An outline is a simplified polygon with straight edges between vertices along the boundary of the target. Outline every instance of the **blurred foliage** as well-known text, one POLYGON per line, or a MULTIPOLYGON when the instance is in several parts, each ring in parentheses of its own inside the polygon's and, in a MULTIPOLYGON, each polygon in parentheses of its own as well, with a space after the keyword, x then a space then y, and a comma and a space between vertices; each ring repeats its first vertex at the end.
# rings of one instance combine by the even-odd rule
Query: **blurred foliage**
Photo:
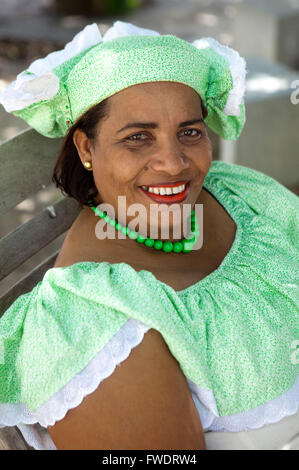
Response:
POLYGON ((129 12, 143 5, 144 0, 84 0, 86 1, 78 0, 52 0, 55 10, 63 14, 74 15, 96 15, 94 16, 103 15, 115 15, 124 14, 129 12))
POLYGON ((104 0, 107 15, 108 14, 114 15, 119 14, 123 14, 128 12, 141 6, 141 0, 104 0))

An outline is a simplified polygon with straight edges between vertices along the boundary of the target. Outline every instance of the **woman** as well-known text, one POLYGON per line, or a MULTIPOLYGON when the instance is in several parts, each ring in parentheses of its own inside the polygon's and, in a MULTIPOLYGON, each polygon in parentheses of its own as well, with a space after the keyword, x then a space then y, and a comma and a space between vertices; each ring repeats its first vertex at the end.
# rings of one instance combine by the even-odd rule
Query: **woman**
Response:
POLYGON ((32 291, 18 298, 0 320, 0 339, 4 345, 5 359, 1 372, 0 425, 18 425, 29 444, 38 449, 205 449, 209 431, 222 431, 231 435, 275 423, 297 412, 299 391, 296 342, 299 338, 296 274, 298 263, 298 233, 295 221, 298 198, 272 178, 249 168, 212 160, 212 151, 206 125, 226 139, 238 139, 244 124, 244 103, 245 61, 235 52, 211 39, 189 42, 117 21, 102 39, 95 24, 84 29, 65 49, 36 62, 9 87, 1 98, 5 109, 23 118, 40 133, 49 137, 67 136, 53 172, 54 182, 67 194, 82 203, 82 210, 69 231, 55 264, 32 291), (153 217, 151 210, 161 204, 169 208, 174 201, 174 211, 153 217), (133 224, 137 207, 140 213, 137 226, 133 224), (30 426, 35 423, 42 425, 39 433, 30 426), (120 196, 125 198, 125 211, 120 203, 120 196))

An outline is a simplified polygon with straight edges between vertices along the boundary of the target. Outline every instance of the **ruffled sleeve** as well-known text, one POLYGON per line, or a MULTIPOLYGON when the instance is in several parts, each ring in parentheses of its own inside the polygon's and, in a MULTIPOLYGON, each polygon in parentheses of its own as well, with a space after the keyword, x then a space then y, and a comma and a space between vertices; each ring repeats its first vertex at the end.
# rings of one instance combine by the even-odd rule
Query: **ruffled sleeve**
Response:
MULTIPOLYGON (((32 291, 19 297, 4 314, 0 321, 0 336, 4 357, 4 363, 0 365, 0 403, 23 403, 31 410, 35 410, 88 364, 129 319, 134 319, 161 332, 169 346, 180 350, 181 359, 188 371, 197 367, 196 342, 188 328, 184 325, 185 321, 178 311, 178 306, 166 296, 161 298, 157 287, 147 280, 152 274, 144 270, 144 276, 140 275, 131 267, 125 263, 116 264, 88 262, 81 262, 65 268, 53 268, 48 270, 43 278, 32 291)), ((202 374, 204 367, 197 373, 202 374)))
POLYGON ((152 327, 160 331, 171 348, 179 348, 181 359, 187 368, 196 366, 198 360, 196 356, 188 360, 195 341, 188 329, 184 327, 184 318, 180 316, 176 304, 170 301, 167 296, 160 297, 159 290, 151 281, 151 273, 144 270, 144 276, 138 274, 135 270, 125 263, 111 264, 107 263, 81 262, 68 267, 49 269, 33 290, 19 297, 4 314, 0 320, 0 339, 4 355, 4 363, 0 365, 0 426, 18 426, 29 445, 37 449, 56 449, 45 428, 64 418, 68 410, 79 405, 85 396, 93 392, 105 378, 112 374, 116 366, 128 357, 132 349, 141 342, 146 332, 152 327), (169 314, 174 322, 169 322, 169 314))

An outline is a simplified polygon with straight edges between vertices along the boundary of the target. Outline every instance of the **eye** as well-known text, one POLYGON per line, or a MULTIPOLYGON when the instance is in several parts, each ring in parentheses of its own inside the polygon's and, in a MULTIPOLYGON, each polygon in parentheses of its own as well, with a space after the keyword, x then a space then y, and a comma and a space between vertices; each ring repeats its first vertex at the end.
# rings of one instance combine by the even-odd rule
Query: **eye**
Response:
POLYGON ((192 131, 196 131, 197 134, 196 134, 192 136, 190 135, 186 135, 185 133, 185 136, 190 137, 197 137, 202 135, 202 131, 197 129, 185 129, 183 132, 183 133, 192 131))
POLYGON ((143 135, 147 135, 143 133, 138 133, 133 135, 132 135, 126 138, 125 140, 132 141, 140 141, 145 139, 135 139, 134 137, 143 135))

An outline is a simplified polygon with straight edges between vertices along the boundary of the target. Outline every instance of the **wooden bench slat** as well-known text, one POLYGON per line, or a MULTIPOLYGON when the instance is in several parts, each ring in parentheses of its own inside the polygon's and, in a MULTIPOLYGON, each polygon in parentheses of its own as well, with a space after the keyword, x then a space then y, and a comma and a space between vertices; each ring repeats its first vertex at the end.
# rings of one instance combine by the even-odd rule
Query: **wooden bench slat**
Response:
POLYGON ((10 306, 19 296, 24 294, 32 290, 37 284, 41 280, 48 269, 52 268, 58 255, 61 250, 56 250, 53 254, 49 256, 46 260, 41 263, 35 268, 26 276, 19 281, 0 297, 0 318, 10 306))
POLYGON ((0 146, 0 192, 1 196, 0 201, 0 215, 11 209, 31 195, 37 192, 50 184, 52 179, 53 169, 59 153, 64 138, 55 139, 51 139, 41 135, 33 129, 27 129, 18 134, 13 138, 3 142, 0 146))
POLYGON ((45 209, 39 214, 27 222, 21 225, 0 240, 0 280, 2 279, 44 247, 66 231, 72 224, 76 216, 78 215, 82 208, 79 203, 74 198, 64 197, 54 204, 45 209))

